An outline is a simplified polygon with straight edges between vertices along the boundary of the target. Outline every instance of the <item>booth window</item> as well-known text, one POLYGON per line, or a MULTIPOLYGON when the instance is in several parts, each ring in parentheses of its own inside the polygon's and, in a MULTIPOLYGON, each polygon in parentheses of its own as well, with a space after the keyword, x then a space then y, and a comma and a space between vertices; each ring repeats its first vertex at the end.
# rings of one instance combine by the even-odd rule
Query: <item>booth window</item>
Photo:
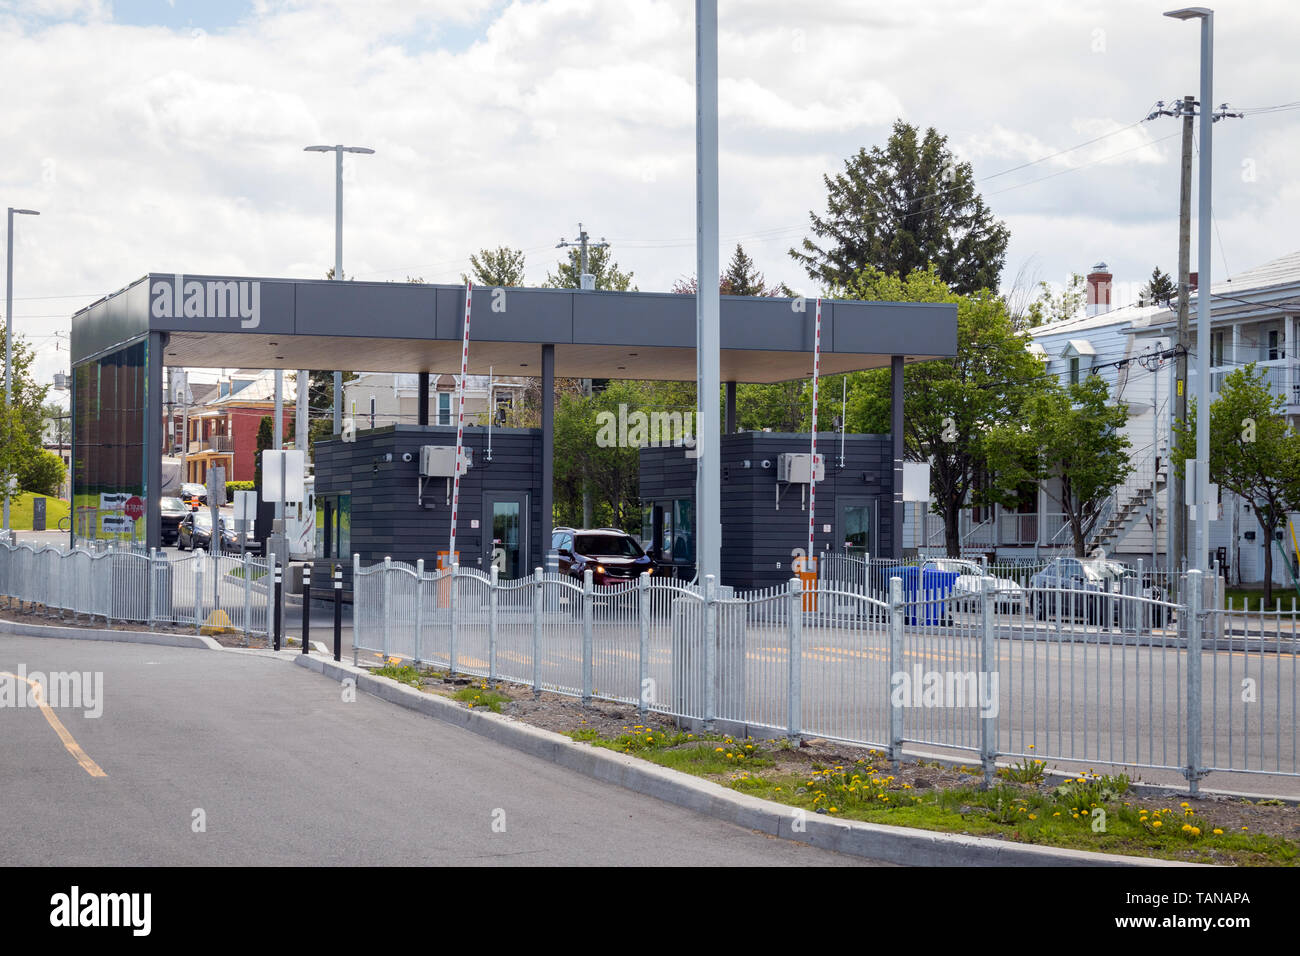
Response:
POLYGON ((451 402, 451 392, 438 392, 438 400, 437 425, 448 425, 452 424, 451 402))

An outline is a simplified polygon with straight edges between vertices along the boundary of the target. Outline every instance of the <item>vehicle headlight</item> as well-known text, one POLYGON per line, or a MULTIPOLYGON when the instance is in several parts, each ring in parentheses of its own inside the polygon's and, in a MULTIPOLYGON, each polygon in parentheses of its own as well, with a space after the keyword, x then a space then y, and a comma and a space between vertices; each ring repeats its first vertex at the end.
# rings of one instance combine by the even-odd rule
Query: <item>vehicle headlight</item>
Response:
POLYGON ((645 573, 648 574, 653 574, 653 566, 651 566, 646 569, 645 573))
POLYGON ((595 572, 603 574, 607 572, 603 565, 596 565, 595 572))

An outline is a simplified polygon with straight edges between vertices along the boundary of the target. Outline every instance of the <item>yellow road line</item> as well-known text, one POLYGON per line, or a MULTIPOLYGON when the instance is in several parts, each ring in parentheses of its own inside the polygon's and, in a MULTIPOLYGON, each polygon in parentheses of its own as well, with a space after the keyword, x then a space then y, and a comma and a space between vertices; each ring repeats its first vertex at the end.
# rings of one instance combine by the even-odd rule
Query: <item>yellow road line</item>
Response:
MULTIPOLYGON (((107 775, 84 751, 77 743, 58 717, 43 699, 40 684, 29 678, 22 678, 33 690, 35 699, 44 717, 59 737, 68 751, 85 771, 92 777, 106 777, 107 775)), ((0 672, 0 676, 6 676, 18 680, 17 676, 8 672, 0 672)))

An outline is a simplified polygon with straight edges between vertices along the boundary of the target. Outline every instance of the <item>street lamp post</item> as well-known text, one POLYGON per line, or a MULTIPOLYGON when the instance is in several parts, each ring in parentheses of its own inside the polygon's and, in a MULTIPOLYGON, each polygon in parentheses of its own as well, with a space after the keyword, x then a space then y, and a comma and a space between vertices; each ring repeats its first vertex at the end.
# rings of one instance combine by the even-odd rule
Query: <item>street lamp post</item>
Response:
MULTIPOLYGON (((315 145, 306 147, 303 151, 322 152, 334 152, 336 156, 336 217, 334 279, 340 282, 343 278, 342 265, 342 233, 343 153, 373 154, 376 150, 366 147, 335 145, 315 145)), ((342 373, 336 370, 333 374, 333 434, 338 435, 341 430, 342 386, 342 373)))
POLYGON ((1166 12, 1165 16, 1181 20, 1199 19, 1201 23, 1200 80, 1200 150, 1198 216, 1198 255, 1196 364, 1198 380, 1196 392, 1197 404, 1196 462, 1194 484, 1196 512, 1196 543, 1193 566, 1203 572, 1209 569, 1209 428, 1210 416, 1211 258, 1213 83, 1213 10, 1203 7, 1189 7, 1166 12))
MULTIPOLYGON (((14 215, 39 215, 38 210, 7 208, 7 273, 5 315, 6 319, 5 364, 5 408, 7 413, 11 410, 12 400, 12 350, 13 328, 12 320, 13 284, 13 219, 14 215)), ((6 484, 3 490, 3 529, 7 538, 10 531, 10 498, 9 475, 4 475, 6 484)))

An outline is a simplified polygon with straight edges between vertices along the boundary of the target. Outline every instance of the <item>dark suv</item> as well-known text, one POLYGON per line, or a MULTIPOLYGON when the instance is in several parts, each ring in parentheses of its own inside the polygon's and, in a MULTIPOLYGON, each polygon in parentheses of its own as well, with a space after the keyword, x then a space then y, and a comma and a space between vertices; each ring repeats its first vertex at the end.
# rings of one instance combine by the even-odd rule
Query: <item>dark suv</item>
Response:
POLYGON ((581 581, 589 568, 593 573, 593 582, 597 585, 608 585, 635 581, 642 572, 654 574, 655 563, 632 537, 619 529, 579 529, 560 527, 553 530, 551 548, 559 553, 559 571, 581 581))

